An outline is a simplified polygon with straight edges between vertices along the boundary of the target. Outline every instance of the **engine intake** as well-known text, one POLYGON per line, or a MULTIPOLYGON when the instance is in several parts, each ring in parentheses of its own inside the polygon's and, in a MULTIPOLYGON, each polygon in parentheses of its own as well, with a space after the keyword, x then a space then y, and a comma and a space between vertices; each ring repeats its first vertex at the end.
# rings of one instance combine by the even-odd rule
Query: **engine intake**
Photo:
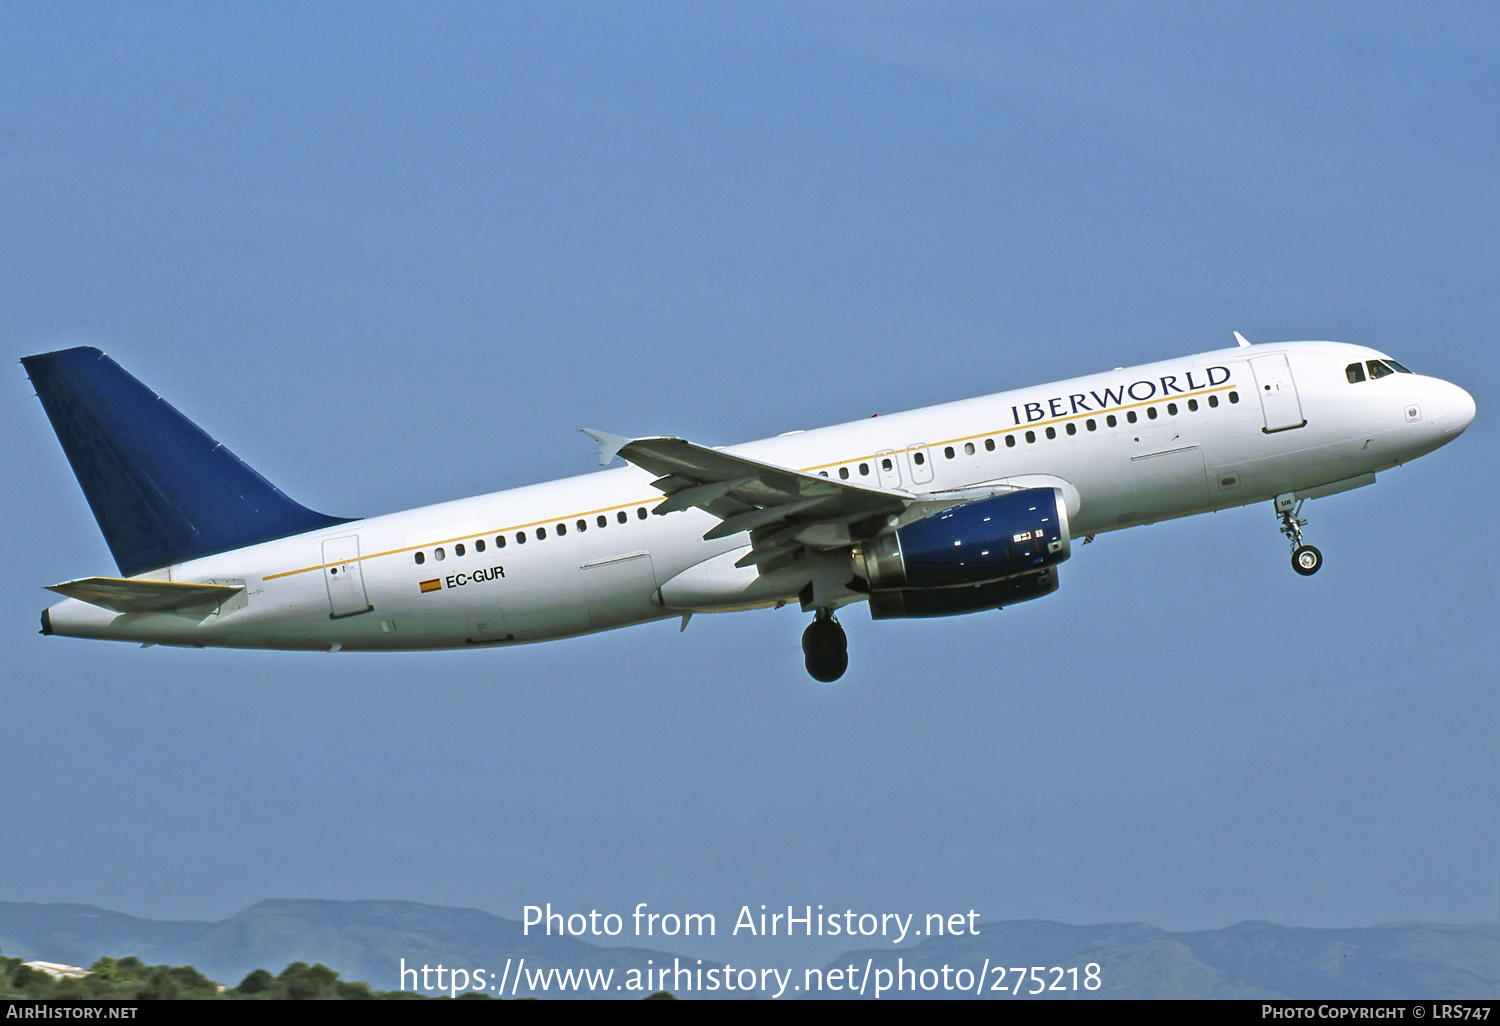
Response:
POLYGON ((961 505, 921 519, 862 545, 855 565, 873 592, 888 590, 952 588, 994 582, 1058 564, 1070 555, 1066 505, 1058 488, 1036 488, 1016 491, 961 505))

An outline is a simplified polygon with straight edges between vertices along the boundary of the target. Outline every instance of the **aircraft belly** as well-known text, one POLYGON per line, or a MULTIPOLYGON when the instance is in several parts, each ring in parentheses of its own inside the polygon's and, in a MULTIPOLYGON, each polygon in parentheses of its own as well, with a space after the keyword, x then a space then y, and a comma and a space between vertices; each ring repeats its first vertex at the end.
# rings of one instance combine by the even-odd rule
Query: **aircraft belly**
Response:
MULTIPOLYGON (((1399 456, 1383 438, 1376 436, 1345 439, 1305 448, 1293 453, 1272 453, 1238 461, 1232 468, 1240 479, 1236 487, 1240 497, 1222 505, 1234 505, 1268 499, 1283 493, 1386 469, 1399 462, 1399 456)), ((1230 475, 1229 471, 1222 470, 1217 473, 1221 481, 1230 475)))
POLYGON ((764 574, 754 566, 736 567, 737 560, 750 551, 748 546, 742 546, 703 560, 673 576, 661 585, 658 596, 664 608, 675 611, 708 612, 741 610, 780 605, 794 600, 811 579, 810 562, 806 560, 764 574))
POLYGON ((1210 507, 1209 491, 1203 451, 1200 445, 1169 436, 1142 436, 1114 454, 1108 464, 1099 464, 1080 475, 1081 512, 1072 522, 1073 534, 1091 534, 1174 517, 1210 507))
POLYGON ((587 604, 583 596, 583 582, 578 564, 552 558, 527 565, 519 560, 510 565, 513 579, 507 579, 505 593, 505 622, 507 630, 518 641, 533 641, 584 633, 591 629, 587 604))
POLYGON ((651 553, 642 550, 586 563, 580 569, 580 588, 590 629, 601 630, 660 616, 660 610, 650 600, 657 586, 651 553))

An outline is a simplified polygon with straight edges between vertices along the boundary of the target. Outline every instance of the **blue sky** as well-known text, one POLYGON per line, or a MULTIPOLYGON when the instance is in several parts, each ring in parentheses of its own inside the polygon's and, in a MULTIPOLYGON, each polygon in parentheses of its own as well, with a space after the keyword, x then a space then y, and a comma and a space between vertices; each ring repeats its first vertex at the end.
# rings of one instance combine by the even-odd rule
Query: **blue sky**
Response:
MULTIPOLYGON (((221 918, 263 897, 403 898, 519 915, 523 904, 732 914, 744 903, 1216 927, 1252 917, 1308 926, 1500 916, 1500 697, 1486 644, 1495 634, 1495 270, 1500 264, 1500 16, 1483 4, 774 5, 9 5, 0 11, 0 303, 13 373, 1 410, 8 583, 0 597, 7 679, 0 702, 0 899, 87 902, 151 917, 221 918), (851 671, 833 688, 806 680, 795 610, 701 617, 521 649, 382 657, 151 650, 38 636, 43 585, 114 568, 18 361, 23 354, 98 344, 300 502, 337 515, 366 515, 589 471, 595 455, 579 426, 723 444, 1232 344, 1233 329, 1257 340, 1328 338, 1367 343, 1471 390, 1479 418, 1458 442, 1359 491, 1308 504, 1323 573, 1296 578, 1268 507, 1103 535, 1066 564, 1056 596, 995 614, 877 625, 850 609, 851 671)), ((689 950, 735 959, 831 955, 847 945, 720 939, 689 950)))

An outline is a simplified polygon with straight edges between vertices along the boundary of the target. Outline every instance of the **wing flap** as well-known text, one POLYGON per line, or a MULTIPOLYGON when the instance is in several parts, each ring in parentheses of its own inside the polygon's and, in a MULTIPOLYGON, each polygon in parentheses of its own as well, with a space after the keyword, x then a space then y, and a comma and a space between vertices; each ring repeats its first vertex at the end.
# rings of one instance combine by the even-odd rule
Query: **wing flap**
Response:
MULTIPOLYGON (((653 485, 668 496, 653 512, 663 515, 695 506, 723 521, 704 536, 710 540, 749 531, 757 547, 772 535, 779 536, 772 549, 805 528, 821 524, 847 525, 901 514, 916 498, 907 494, 871 488, 757 461, 665 435, 620 441, 618 436, 607 436, 610 449, 628 462, 658 476, 653 485)), ((849 544, 847 531, 839 545, 849 544)), ((821 546, 804 538, 804 543, 821 546)))
POLYGON ((170 611, 219 603, 243 590, 243 586, 208 584, 101 577, 91 577, 49 586, 47 590, 120 613, 170 611))

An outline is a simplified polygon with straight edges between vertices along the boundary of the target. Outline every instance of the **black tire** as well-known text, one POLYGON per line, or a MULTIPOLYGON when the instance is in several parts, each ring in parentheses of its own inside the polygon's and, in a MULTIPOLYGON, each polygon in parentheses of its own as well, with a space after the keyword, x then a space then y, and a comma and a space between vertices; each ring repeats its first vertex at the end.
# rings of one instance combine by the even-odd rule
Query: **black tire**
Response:
POLYGON ((1312 576, 1322 567, 1323 559, 1321 552, 1316 547, 1309 545, 1304 545, 1297 548, 1292 555, 1292 565, 1295 572, 1303 576, 1312 576))
POLYGON ((807 671, 812 678, 823 683, 831 683, 838 680, 848 667, 847 639, 842 627, 834 620, 814 620, 804 632, 802 643, 807 671))

